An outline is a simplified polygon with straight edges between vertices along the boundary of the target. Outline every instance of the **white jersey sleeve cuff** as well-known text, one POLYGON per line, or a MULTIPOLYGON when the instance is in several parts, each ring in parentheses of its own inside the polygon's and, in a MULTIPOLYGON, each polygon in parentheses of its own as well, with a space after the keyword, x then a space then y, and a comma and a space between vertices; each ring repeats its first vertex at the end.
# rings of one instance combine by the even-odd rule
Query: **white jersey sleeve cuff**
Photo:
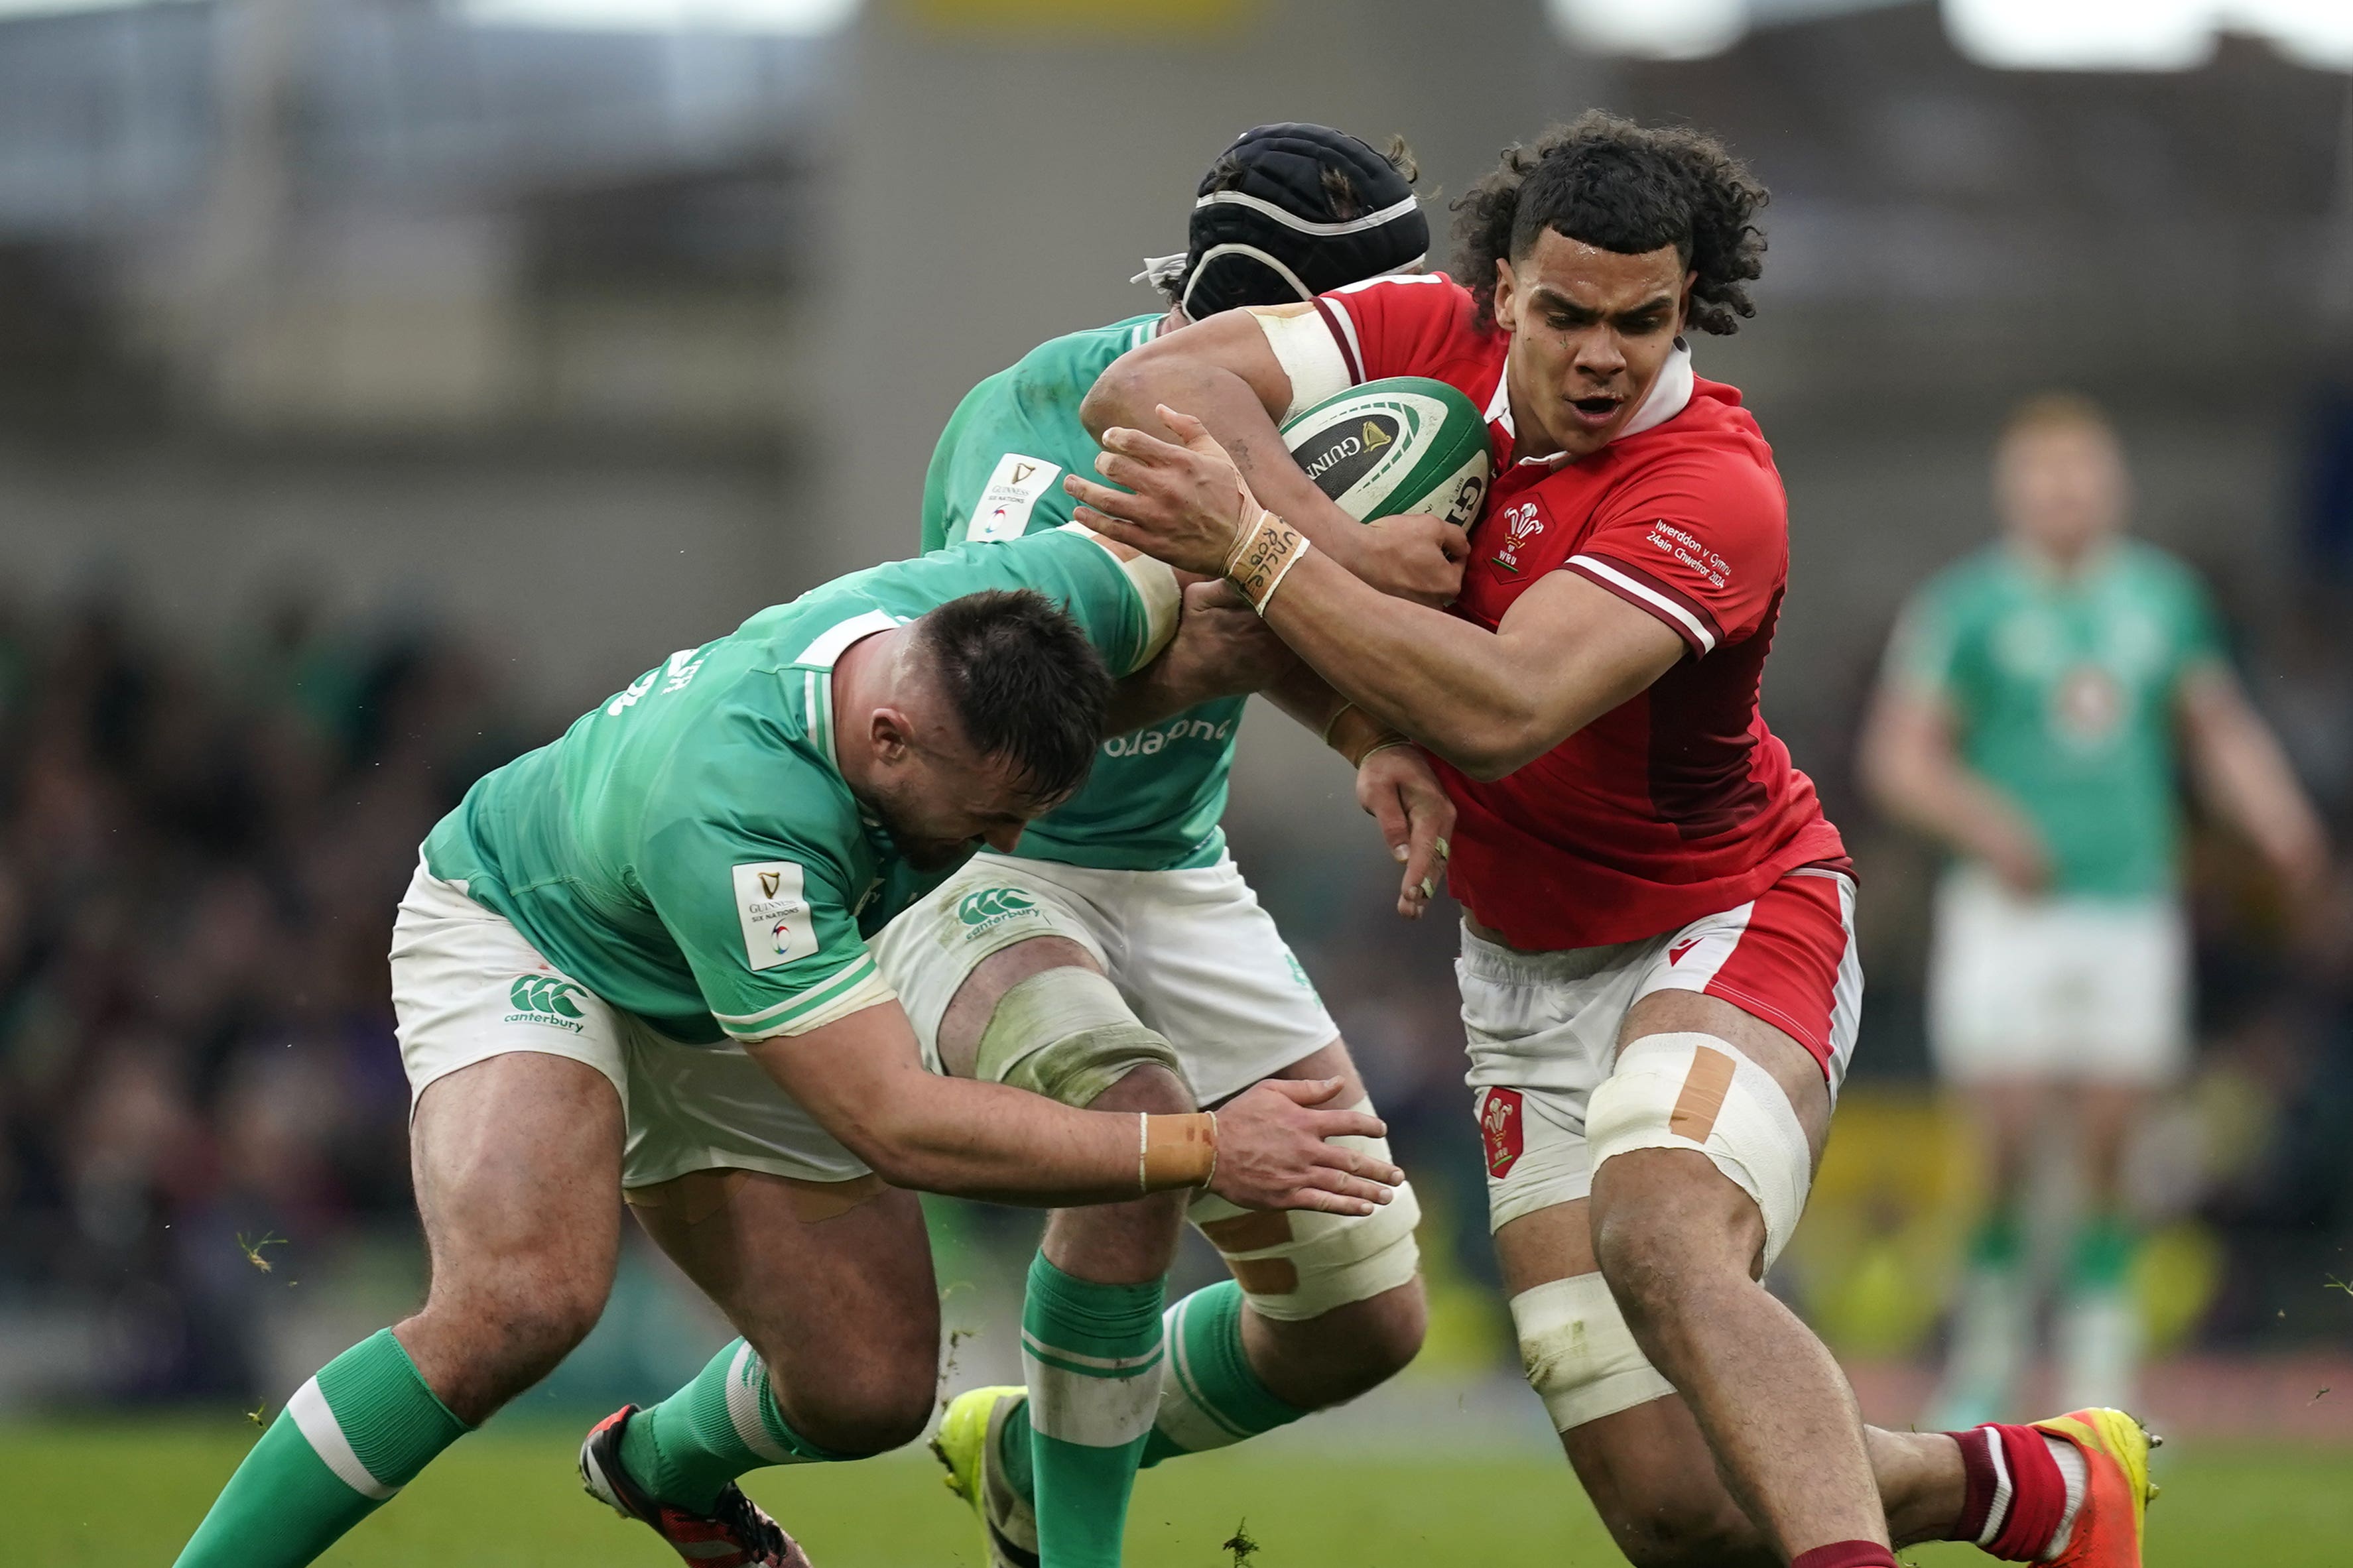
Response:
POLYGON ((897 999, 895 992, 881 976, 871 955, 862 952, 857 960, 794 996, 749 1016, 713 1015, 726 1034, 739 1040, 751 1041, 805 1034, 865 1008, 897 999))
POLYGON ((1140 619, 1139 645, 1123 668, 1113 671, 1120 678, 1134 673, 1153 660, 1173 637, 1181 608, 1182 592, 1168 564, 1098 533, 1075 521, 1060 525, 1064 531, 1075 532, 1099 546, 1117 563, 1136 595, 1140 619))
POLYGON ((1253 308, 1250 312, 1257 321, 1273 354, 1291 383, 1292 399, 1276 424, 1282 425, 1303 412, 1354 385, 1347 360, 1319 311, 1312 308, 1292 313, 1278 313, 1271 310, 1253 308))

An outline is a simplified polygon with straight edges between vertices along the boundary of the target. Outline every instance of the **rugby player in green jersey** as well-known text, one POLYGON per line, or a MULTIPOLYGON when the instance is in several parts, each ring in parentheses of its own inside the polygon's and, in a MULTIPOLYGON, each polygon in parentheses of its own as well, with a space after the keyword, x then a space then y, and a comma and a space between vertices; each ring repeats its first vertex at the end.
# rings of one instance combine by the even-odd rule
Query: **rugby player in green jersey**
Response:
POLYGON ((2033 1303, 2024 1278, 2021 1207, 2045 1114, 2064 1092, 2063 1128, 2084 1178, 2085 1206, 2071 1254, 2057 1334, 2065 1402, 2121 1406, 2130 1401, 2139 1328, 2128 1279, 2133 1248, 2123 1176, 2127 1142, 2154 1093, 2176 1079, 2188 1061, 2189 941, 2179 889, 2179 754, 2214 808, 2291 890, 2315 887, 2327 870, 2327 848, 2316 814, 2231 671, 2203 590, 2185 565, 2156 547, 2123 538, 2129 490, 2121 448, 2104 415, 2079 398, 2051 396, 2024 405, 2003 435, 1994 467, 2004 538, 1933 578, 1906 606, 1890 650, 1881 699, 1862 742, 1862 773, 1884 811, 1941 841, 1957 858, 1938 890, 1929 1002, 1932 1046, 1941 1075, 1965 1091, 1983 1127, 1994 1189, 1973 1245, 1936 1423, 1957 1426, 2002 1415, 2031 1346, 2033 1303))
MULTIPOLYGON (((1345 1077, 1347 1100, 1370 1109, 1336 1025, 1229 854, 1219 825, 1246 696, 1234 695, 1106 741, 1086 786, 1010 847, 984 853, 886 929, 875 950, 927 1048, 947 1072, 1029 1087, 1071 1104, 1173 1112, 1219 1103, 1266 1079, 1345 1077)), ((1249 1214, 1212 1195, 1056 1213, 1032 1265, 1023 1326, 1027 1388, 978 1388, 952 1403, 937 1445, 956 1489, 979 1510, 997 1568, 1113 1568, 1136 1468, 1233 1443, 1365 1392, 1412 1359, 1425 1323, 1409 1190, 1369 1218, 1249 1214), (1228 1258, 1234 1277, 1165 1308, 1165 1278, 1187 1216, 1228 1258)), ((927 474, 923 544, 1014 540, 1067 523, 1076 504, 1060 485, 1065 472, 1092 472, 1099 447, 1080 419, 1080 404, 1100 373, 1127 350, 1222 309, 1298 300, 1379 273, 1419 270, 1430 239, 1401 142, 1387 153, 1324 126, 1280 123, 1247 132, 1203 178, 1185 254, 1146 263, 1170 300, 1167 310, 1051 340, 967 395, 944 430, 927 474)), ((1403 906, 1417 913, 1452 813, 1426 762, 1409 747, 1363 753, 1366 739, 1345 726, 1334 738, 1360 762, 1358 792, 1409 865, 1403 906)), ((1329 546, 1367 580, 1435 603, 1451 598, 1461 577, 1461 531, 1427 516, 1338 531, 1329 546)), ((1282 685, 1321 684, 1274 647, 1282 685)), ((1328 714, 1330 697, 1284 705, 1328 714)), ((1207 609, 1207 585, 1187 599, 1187 615, 1207 609)))
POLYGON ((1178 589, 1166 570, 1075 528, 860 572, 754 616, 730 637, 673 653, 548 744, 485 776, 430 834, 396 927, 390 968, 404 1062, 411 1081, 414 1181, 432 1266, 420 1310, 339 1355, 290 1397, 179 1557, 181 1568, 290 1568, 311 1561, 467 1431, 548 1372, 595 1324, 613 1277, 622 1189, 646 1228, 742 1332, 690 1386, 652 1410, 617 1412, 583 1447, 588 1488, 701 1564, 805 1565, 800 1550, 733 1484, 754 1467, 856 1458, 912 1440, 931 1413, 938 1306, 915 1188, 1045 1205, 1131 1200, 1140 1192, 1204 1187, 1243 1207, 1370 1214, 1398 1173, 1363 1150, 1382 1124, 1343 1105, 1340 1081, 1266 1087, 1207 1117, 1109 1114, 924 1071, 913 1030, 862 941, 921 879, 951 868, 982 839, 1005 846, 1081 783, 1109 714, 1166 695, 1166 683, 1111 684, 1152 661, 1170 637, 1178 589))

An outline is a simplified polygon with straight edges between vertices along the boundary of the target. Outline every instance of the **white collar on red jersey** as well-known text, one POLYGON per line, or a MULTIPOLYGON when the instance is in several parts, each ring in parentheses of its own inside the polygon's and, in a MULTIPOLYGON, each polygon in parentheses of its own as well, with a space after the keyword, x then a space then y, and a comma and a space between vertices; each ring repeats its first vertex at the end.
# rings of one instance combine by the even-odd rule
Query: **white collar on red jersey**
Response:
MULTIPOLYGON (((1679 338, 1642 403, 1622 428, 1610 438, 1613 442, 1654 428, 1679 415, 1689 404, 1695 387, 1689 343, 1679 338)), ((1484 416, 1490 423, 1499 425, 1509 437, 1517 437, 1508 395, 1508 370, 1499 375, 1499 382, 1484 416)), ((1556 467, 1568 460, 1568 453, 1556 453, 1545 457, 1518 459, 1521 464, 1535 463, 1556 467)))

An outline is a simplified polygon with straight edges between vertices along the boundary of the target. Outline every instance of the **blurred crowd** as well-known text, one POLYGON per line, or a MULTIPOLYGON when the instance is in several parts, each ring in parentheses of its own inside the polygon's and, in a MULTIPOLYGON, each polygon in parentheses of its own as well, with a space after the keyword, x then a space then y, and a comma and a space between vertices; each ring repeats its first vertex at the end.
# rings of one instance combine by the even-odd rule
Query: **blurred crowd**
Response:
MULTIPOLYGON (((258 1292, 294 1279, 336 1239, 413 1226, 405 1149, 406 1091, 394 1040, 385 968, 391 920, 424 832, 478 774, 540 738, 551 715, 524 713, 459 642, 418 627, 354 635, 291 598, 249 621, 248 640, 202 649, 118 602, 0 620, 0 1310, 58 1302, 99 1314, 109 1385, 90 1392, 122 1401, 240 1394, 254 1384, 248 1319, 258 1292)), ((2340 907, 2291 918, 2227 841, 2197 839, 2201 1074, 2149 1158, 2152 1203, 2222 1237, 2229 1258, 2205 1319, 2209 1338, 2242 1343, 2303 1336, 2320 1307, 2320 1281, 2353 1278, 2353 912, 2340 907), (2316 1312, 2291 1323, 2278 1302, 2309 1296, 2316 1312)), ((1388 914, 1386 862, 1340 870, 1239 819, 1235 847, 1316 975, 1389 1118, 1428 1209, 1451 1233, 1437 1239, 1461 1278, 1493 1273, 1449 963, 1454 942, 1449 909, 1408 926, 1388 914)), ((2317 592, 2283 612, 2219 584, 2250 686, 2327 811, 2336 843, 2353 846, 2353 618, 2317 592)), ((1806 757, 1857 847, 1873 968, 1858 1082, 1923 1071, 1917 954, 1932 858, 1873 826, 1853 796, 1846 755, 1806 757)))
POLYGON ((283 1237, 317 1241, 362 1220, 407 1212, 404 1079, 394 1040, 385 963, 391 919, 424 831, 477 774, 516 749, 496 693, 459 646, 421 631, 349 639, 289 597, 234 648, 200 650, 104 598, 49 618, 14 615, 0 624, 0 1291, 18 1304, 76 1300, 102 1314, 114 1397, 241 1391, 251 1384, 238 1318, 283 1237))

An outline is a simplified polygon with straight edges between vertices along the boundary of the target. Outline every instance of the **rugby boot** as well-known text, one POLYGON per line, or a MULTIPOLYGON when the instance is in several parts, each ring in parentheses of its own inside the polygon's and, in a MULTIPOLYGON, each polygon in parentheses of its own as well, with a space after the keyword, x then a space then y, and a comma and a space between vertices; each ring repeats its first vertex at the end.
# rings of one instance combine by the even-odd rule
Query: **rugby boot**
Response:
POLYGON ((1039 1568, 1039 1537, 1033 1505, 1017 1493, 1003 1477, 1000 1443, 1007 1419, 1026 1402, 1027 1390, 1019 1386, 994 1386, 970 1390, 951 1401, 930 1448, 948 1472, 944 1485, 974 1508, 981 1522, 990 1568, 1039 1568))
POLYGON ((2114 1408, 2088 1408, 2032 1424, 2034 1430, 2072 1444, 2084 1457, 2087 1471, 2084 1494, 2068 1528, 2064 1548, 2046 1561, 2057 1568, 2141 1568, 2145 1507, 2158 1496, 2158 1488, 2149 1480, 2149 1450, 2163 1444, 2134 1416, 2114 1408))
POLYGON ((719 1494, 708 1516, 661 1502, 645 1491, 625 1468, 620 1455, 622 1430, 638 1407, 629 1405, 597 1424, 583 1441, 577 1466, 586 1492, 626 1517, 648 1525, 683 1559, 700 1568, 813 1568, 807 1554, 779 1525, 731 1482, 719 1494))

